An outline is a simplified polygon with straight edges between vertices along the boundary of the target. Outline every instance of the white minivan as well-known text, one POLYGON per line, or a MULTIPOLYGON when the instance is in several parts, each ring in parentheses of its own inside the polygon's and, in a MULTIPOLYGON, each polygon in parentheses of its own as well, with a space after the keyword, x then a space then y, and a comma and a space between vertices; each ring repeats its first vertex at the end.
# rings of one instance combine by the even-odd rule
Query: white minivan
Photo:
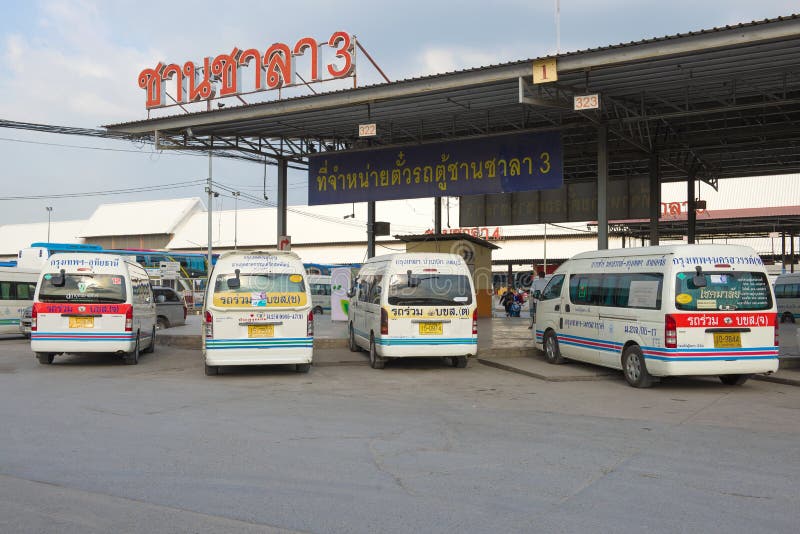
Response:
POLYGON ((307 279, 310 290, 312 301, 314 316, 320 316, 326 313, 331 314, 331 275, 320 275, 308 274, 307 279))
POLYGON ((204 326, 203 351, 205 358, 205 371, 207 375, 218 375, 220 366, 283 364, 295 364, 297 372, 308 372, 312 362, 313 340, 313 316, 310 291, 305 279, 303 263, 296 254, 289 252, 256 252, 229 252, 219 257, 211 273, 204 302, 204 326))
POLYGON ((469 357, 477 353, 477 307, 474 285, 468 266, 460 255, 441 253, 406 253, 380 256, 369 259, 361 268, 351 289, 348 315, 349 321, 349 348, 354 352, 363 348, 369 351, 370 365, 374 368, 383 368, 387 359, 409 357, 449 357, 454 367, 466 367, 469 357))
POLYGON ((578 254, 558 268, 541 294, 537 307, 535 341, 550 363, 561 363, 567 358, 623 370, 625 378, 633 387, 649 387, 656 377, 679 375, 717 375, 724 384, 741 385, 754 373, 772 373, 778 369, 778 334, 775 302, 765 269, 759 256, 750 247, 718 244, 647 247, 596 251, 578 254))
POLYGON ((39 272, 21 268, 0 266, 0 334, 17 334, 21 333, 20 322, 26 308, 32 305, 34 295, 39 272))
POLYGON ((774 291, 776 299, 777 312, 780 322, 786 322, 795 323, 800 316, 800 273, 788 273, 777 276, 774 285, 774 291))
POLYGON ((155 348, 156 309, 148 274, 141 265, 123 256, 99 253, 58 253, 47 258, 40 274, 33 303, 31 322, 31 347, 41 364, 51 364, 56 354, 97 352, 120 354, 127 364, 138 364, 140 352, 153 352, 155 348))

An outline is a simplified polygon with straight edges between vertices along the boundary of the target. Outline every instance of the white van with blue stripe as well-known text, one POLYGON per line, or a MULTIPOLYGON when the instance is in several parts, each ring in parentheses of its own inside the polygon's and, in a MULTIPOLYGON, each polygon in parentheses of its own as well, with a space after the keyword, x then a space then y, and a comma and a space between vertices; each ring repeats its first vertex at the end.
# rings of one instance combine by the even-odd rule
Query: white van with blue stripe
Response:
POLYGON ((466 367, 469 357, 477 354, 477 310, 475 288, 468 266, 460 255, 441 253, 405 253, 375 257, 367 261, 359 271, 351 291, 348 314, 349 346, 352 351, 368 350, 370 363, 373 368, 383 368, 387 359, 410 357, 447 357, 454 367, 466 367))
POLYGON ((659 377, 679 375, 715 375, 726 385, 741 385, 753 374, 775 372, 778 368, 778 330, 775 300, 761 258, 750 247, 716 244, 703 245, 679 245, 596 251, 579 254, 560 266, 540 295, 536 317, 535 340, 537 347, 544 350, 547 361, 556 364, 571 359, 623 370, 627 382, 634 387, 648 387, 659 377))
POLYGON ((312 362, 313 340, 313 317, 311 296, 302 261, 296 254, 289 252, 258 252, 232 252, 224 254, 218 259, 210 276, 204 303, 204 327, 203 348, 206 375, 218 375, 220 366, 265 365, 294 364, 298 372, 308 372, 312 362))

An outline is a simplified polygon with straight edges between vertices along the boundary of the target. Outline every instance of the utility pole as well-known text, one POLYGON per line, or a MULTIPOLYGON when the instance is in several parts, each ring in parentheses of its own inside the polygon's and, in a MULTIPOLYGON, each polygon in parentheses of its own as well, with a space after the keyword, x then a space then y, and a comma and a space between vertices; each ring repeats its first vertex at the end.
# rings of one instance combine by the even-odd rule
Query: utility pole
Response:
POLYGON ((47 239, 48 244, 50 241, 51 218, 51 215, 53 208, 52 206, 47 206, 46 208, 48 215, 47 239))
POLYGON ((206 190, 208 197, 208 204, 207 208, 208 216, 208 226, 207 230, 208 234, 207 249, 207 271, 209 278, 211 273, 213 252, 212 249, 212 229, 213 225, 212 220, 213 189, 212 168, 212 160, 213 138, 211 138, 210 141, 208 156, 208 176, 206 190))
POLYGON ((237 250, 238 246, 238 198, 240 194, 239 190, 232 193, 235 200, 235 228, 234 245, 234 249, 237 250))

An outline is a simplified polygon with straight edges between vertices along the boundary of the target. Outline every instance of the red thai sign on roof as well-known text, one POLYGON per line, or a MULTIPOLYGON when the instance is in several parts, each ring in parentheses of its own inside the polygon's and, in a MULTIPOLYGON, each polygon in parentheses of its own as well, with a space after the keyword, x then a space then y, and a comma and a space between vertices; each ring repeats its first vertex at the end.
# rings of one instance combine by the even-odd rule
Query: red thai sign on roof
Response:
POLYGON ((298 85, 295 79, 300 78, 302 84, 306 84, 353 76, 355 69, 354 38, 346 32, 336 31, 325 41, 319 42, 308 36, 297 41, 293 47, 283 43, 272 44, 265 52, 252 48, 243 50, 236 47, 229 53, 204 58, 199 66, 190 60, 181 65, 176 63, 167 64, 160 62, 153 68, 144 69, 138 76, 138 86, 146 91, 146 109, 167 107, 167 84, 171 83, 174 88, 174 105, 242 94, 242 78, 247 75, 243 70, 251 68, 254 81, 253 92, 276 89, 298 85), (297 72, 294 57, 310 54, 310 67, 306 78, 297 72), (322 46, 333 48, 333 60, 323 67, 322 46))

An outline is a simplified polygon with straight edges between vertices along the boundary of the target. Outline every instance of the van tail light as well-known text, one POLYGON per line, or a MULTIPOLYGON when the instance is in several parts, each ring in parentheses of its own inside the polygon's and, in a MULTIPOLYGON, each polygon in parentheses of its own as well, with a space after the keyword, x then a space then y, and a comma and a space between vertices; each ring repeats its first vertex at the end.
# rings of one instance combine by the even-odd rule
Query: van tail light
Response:
POLYGON ((665 348, 677 348, 677 324, 674 316, 669 314, 665 316, 665 348))
POLYGON ((205 334, 206 338, 213 338, 213 319, 212 314, 208 311, 206 311, 204 316, 205 330, 205 334))
POLYGON ((129 305, 126 309, 125 318, 125 332, 132 332, 133 318, 133 307, 129 305))
POLYGON ((779 330, 778 321, 776 321, 774 327, 774 345, 775 347, 779 347, 779 330))
POLYGON ((31 331, 37 331, 37 324, 38 310, 36 305, 32 305, 31 318, 31 331))
POLYGON ((381 308, 380 327, 381 335, 384 336, 389 334, 389 324, 388 313, 385 308, 381 308))
POLYGON ((314 315, 313 311, 308 312, 307 321, 307 336, 311 338, 314 334, 314 315))
POLYGON ((478 333, 478 319, 477 308, 473 311, 472 318, 472 335, 477 335, 478 333))

